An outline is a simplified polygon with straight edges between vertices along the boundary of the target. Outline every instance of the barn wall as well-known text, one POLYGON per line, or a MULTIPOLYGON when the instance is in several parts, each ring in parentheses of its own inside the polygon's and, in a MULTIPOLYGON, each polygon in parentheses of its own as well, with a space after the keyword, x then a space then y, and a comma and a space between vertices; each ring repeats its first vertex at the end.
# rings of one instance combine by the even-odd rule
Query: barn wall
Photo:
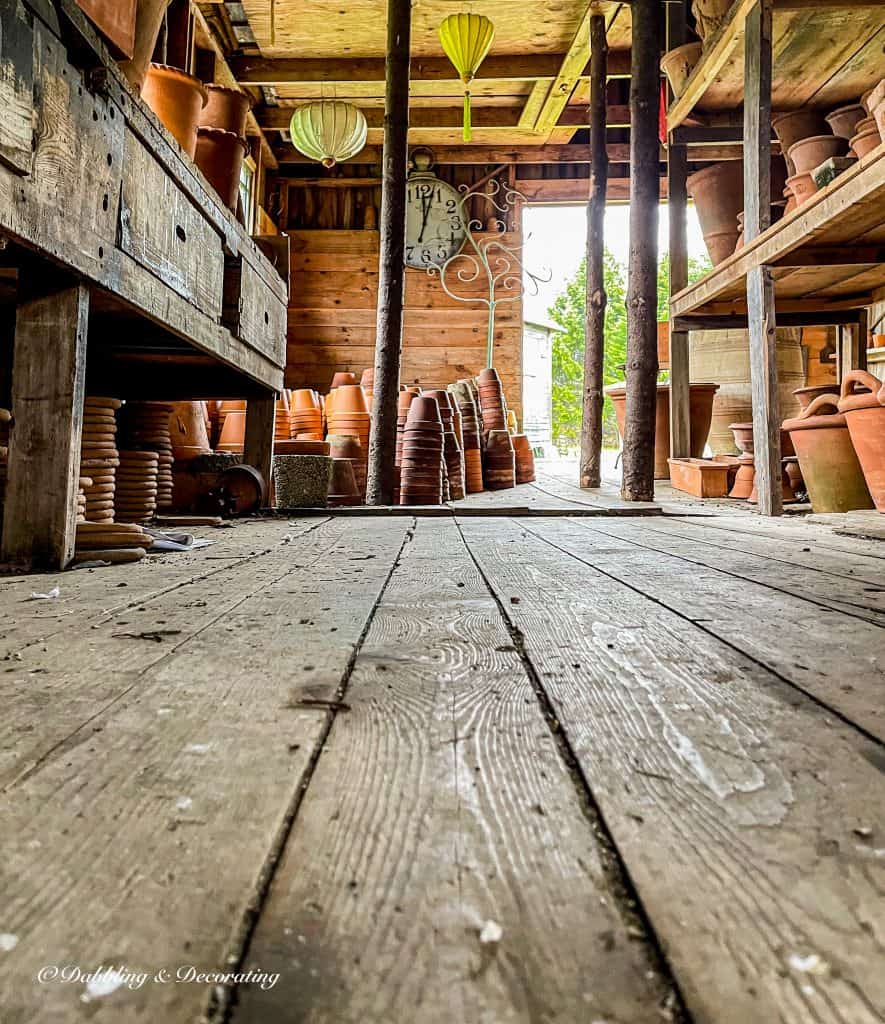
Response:
MULTIPOLYGON (((286 384, 290 387, 313 387, 325 392, 335 370, 360 372, 373 364, 378 273, 378 232, 373 230, 291 230, 292 248, 286 384)), ((437 388, 462 377, 475 374, 486 365, 487 310, 477 302, 462 304, 446 296, 437 278, 430 279, 423 271, 406 270, 406 300, 402 381, 437 388)), ((518 299, 498 307, 493 358, 503 381, 508 402, 522 422, 522 302, 518 299)), ((463 294, 487 295, 486 284, 458 285, 463 294)), ((521 244, 521 235, 514 232, 503 237, 507 244, 521 244)))

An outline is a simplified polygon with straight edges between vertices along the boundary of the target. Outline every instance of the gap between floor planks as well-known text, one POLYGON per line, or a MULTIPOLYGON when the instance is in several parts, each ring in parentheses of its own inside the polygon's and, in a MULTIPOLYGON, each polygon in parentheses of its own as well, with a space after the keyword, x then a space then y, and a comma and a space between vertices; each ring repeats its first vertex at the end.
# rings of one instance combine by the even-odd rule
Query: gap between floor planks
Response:
POLYGON ((385 592, 356 661, 347 694, 349 713, 337 717, 320 754, 244 963, 282 976, 273 990, 243 985, 231 1017, 233 1024, 304 1020, 316 1024, 406 1021, 416 1024, 457 1021, 628 1021, 634 1024, 672 1019, 674 996, 634 913, 624 905, 623 882, 586 801, 586 794, 565 765, 510 636, 452 521, 420 519, 385 592))
POLYGON ((655 600, 589 566, 564 549, 571 544, 579 551, 589 535, 575 524, 463 521, 459 524, 471 552, 522 638, 660 941, 696 1024, 744 1024, 752 1020, 805 1024, 873 1024, 885 1014, 885 976, 881 972, 885 877, 881 846, 883 749, 758 665, 655 600))
MULTIPOLYGON (((72 1019, 86 1013, 92 1021, 196 1020, 208 993, 202 984, 147 984, 134 991, 124 986, 92 1000, 83 984, 37 985, 35 973, 42 964, 76 963, 86 970, 109 963, 152 972, 194 963, 201 970, 221 969, 238 960, 240 947, 287 829, 314 751, 324 736, 338 689, 411 525, 406 521, 369 523, 355 537, 345 524, 325 524, 295 544, 276 549, 270 565, 238 569, 240 592, 172 654, 140 666, 138 691, 99 709, 81 728, 82 735, 19 776, 13 792, 0 799, 0 889, 6 893, 0 931, 17 936, 16 948, 4 952, 0 999, 9 1020, 72 1019), (262 578, 259 586, 247 586, 249 574, 262 578)), ((119 627, 111 621, 97 631, 98 641, 77 654, 84 685, 114 671, 106 634, 119 627)), ((68 695, 62 686, 43 710, 53 717, 69 715, 68 695)), ((65 654, 61 642, 49 644, 56 659, 65 654)), ((45 723, 35 715, 31 726, 38 737, 45 723)))

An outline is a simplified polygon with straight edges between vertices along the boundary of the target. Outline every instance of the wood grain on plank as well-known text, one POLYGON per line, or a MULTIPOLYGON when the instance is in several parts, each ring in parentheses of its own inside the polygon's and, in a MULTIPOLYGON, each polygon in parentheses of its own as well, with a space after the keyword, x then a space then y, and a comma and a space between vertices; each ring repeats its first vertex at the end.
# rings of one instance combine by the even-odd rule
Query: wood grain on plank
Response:
MULTIPOLYGON (((542 522, 533 525, 467 520, 460 524, 469 547, 519 630, 658 936, 696 1024, 744 1024, 751 1020, 804 1024, 874 1024, 885 1012, 885 978, 881 971, 885 873, 878 824, 885 808, 881 778, 883 750, 751 661, 662 606, 549 545, 574 539, 575 525, 542 522)), ((672 585, 674 573, 657 571, 663 589, 672 585)))
POLYGON ((351 711, 337 717, 314 773, 245 961, 282 974, 275 989, 242 988, 233 1024, 287 1020, 322 1022, 562 1021, 661 1021, 660 1001, 668 994, 641 941, 632 941, 611 893, 594 833, 544 720, 515 648, 451 521, 419 520, 382 600, 354 668, 346 698, 351 711), (500 941, 481 941, 488 921, 502 928, 500 941))
MULTIPOLYGON (((364 544, 330 524, 324 533, 335 545, 316 568, 318 533, 287 549, 287 573, 241 574, 235 589, 239 607, 223 610, 192 639, 142 673, 137 695, 102 708, 67 745, 0 800, 0 887, 4 893, 3 930, 18 937, 14 950, 4 952, 0 994, 6 1020, 172 1021, 196 1021, 214 985, 151 983, 95 995, 83 983, 39 985, 34 975, 42 964, 74 963, 86 970, 109 964, 150 973, 192 965, 199 970, 226 970, 236 962, 242 929, 259 896, 268 861, 281 842, 315 746, 324 733, 328 710, 302 704, 303 695, 320 692, 308 656, 325 674, 324 694, 334 693, 405 537, 408 521, 369 523, 361 532, 364 544), (337 605, 343 580, 348 604, 337 605)), ((94 682, 109 671, 99 646, 93 658, 80 654, 79 664, 90 663, 94 682)), ((74 699, 57 693, 50 714, 77 712, 74 699)), ((179 606, 177 620, 187 628, 201 620, 201 610, 179 606)), ((46 720, 35 713, 31 722, 38 733, 46 720)))

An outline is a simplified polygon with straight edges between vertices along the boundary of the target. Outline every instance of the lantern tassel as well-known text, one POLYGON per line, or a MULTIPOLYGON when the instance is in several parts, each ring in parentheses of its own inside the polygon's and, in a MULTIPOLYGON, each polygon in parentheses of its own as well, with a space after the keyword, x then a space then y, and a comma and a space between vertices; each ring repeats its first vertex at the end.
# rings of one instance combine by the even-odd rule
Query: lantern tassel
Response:
POLYGON ((472 138, 471 109, 469 90, 465 90, 463 110, 463 131, 462 138, 464 142, 469 142, 472 138))

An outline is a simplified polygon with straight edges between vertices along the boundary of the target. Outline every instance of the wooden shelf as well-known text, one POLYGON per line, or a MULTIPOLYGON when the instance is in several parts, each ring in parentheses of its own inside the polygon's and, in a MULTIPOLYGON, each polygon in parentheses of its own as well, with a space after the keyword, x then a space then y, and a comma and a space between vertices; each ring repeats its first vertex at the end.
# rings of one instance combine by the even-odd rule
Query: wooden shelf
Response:
POLYGON ((777 310, 819 312, 862 308, 879 299, 885 286, 885 143, 788 216, 772 226, 749 245, 725 260, 699 281, 675 295, 670 302, 670 317, 745 315, 746 311, 746 275, 752 268, 764 265, 772 268, 777 310))
MULTIPOLYGON (((882 53, 885 46, 885 2, 853 3, 849 0, 801 3, 796 0, 775 0, 773 23, 773 60, 772 109, 789 110, 808 105, 829 110, 854 101, 883 77, 882 53)), ((740 109, 744 92, 744 29, 746 17, 756 0, 736 0, 727 22, 709 42, 703 57, 690 78, 682 95, 671 105, 667 119, 670 132, 692 115, 740 109)))

